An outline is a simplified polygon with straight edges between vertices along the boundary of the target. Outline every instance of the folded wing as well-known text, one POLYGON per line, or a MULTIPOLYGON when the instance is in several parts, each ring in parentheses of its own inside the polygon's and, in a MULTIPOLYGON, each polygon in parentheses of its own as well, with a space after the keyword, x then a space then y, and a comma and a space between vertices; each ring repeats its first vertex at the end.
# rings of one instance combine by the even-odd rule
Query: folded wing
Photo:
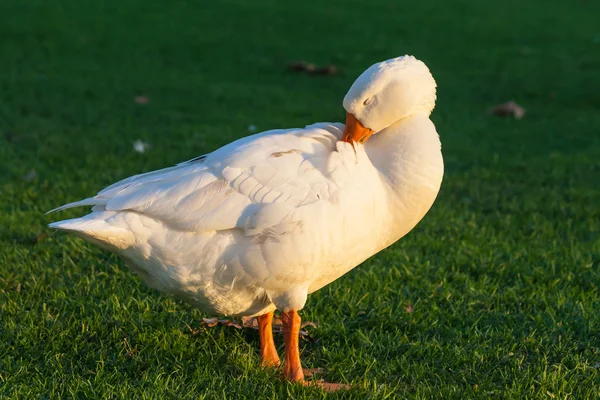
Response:
POLYGON ((320 123, 301 129, 268 131, 241 139, 208 154, 172 167, 131 177, 109 186, 93 197, 63 206, 59 209, 85 205, 94 205, 93 210, 106 211, 128 211, 140 213, 164 223, 172 229, 187 231, 215 231, 239 228, 249 235, 258 233, 280 223, 296 208, 319 201, 328 201, 348 180, 357 163, 357 154, 352 145, 339 141, 342 135, 343 125, 320 123))

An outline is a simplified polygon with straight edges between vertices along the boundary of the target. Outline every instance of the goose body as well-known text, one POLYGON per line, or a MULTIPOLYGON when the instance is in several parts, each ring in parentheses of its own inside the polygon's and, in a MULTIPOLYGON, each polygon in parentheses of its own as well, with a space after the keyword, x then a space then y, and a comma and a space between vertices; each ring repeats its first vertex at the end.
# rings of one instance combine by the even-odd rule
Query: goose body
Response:
POLYGON ((319 123, 300 129, 267 131, 235 141, 211 153, 165 169, 131 177, 109 186, 93 197, 61 207, 92 206, 92 212, 84 217, 52 223, 50 227, 71 232, 123 257, 129 266, 152 287, 190 303, 211 314, 235 316, 260 316, 278 309, 285 313, 302 309, 309 294, 332 282, 409 232, 424 216, 436 198, 443 177, 443 163, 439 137, 429 117, 435 98, 435 83, 433 79, 433 100, 428 86, 421 97, 407 98, 409 90, 422 79, 430 85, 428 68, 414 58, 406 56, 375 65, 358 78, 343 102, 349 116, 346 124, 319 123), (401 112, 385 111, 386 97, 392 94, 401 112), (391 78, 412 71, 411 79, 391 78), (386 95, 386 86, 403 84, 386 95))

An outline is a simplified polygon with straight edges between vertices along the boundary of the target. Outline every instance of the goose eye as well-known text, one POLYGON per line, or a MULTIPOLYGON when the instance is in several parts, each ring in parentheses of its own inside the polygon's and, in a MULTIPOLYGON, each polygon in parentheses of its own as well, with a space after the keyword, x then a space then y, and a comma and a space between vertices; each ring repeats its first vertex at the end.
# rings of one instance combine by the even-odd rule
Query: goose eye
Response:
POLYGON ((374 97, 370 97, 368 98, 362 103, 366 106, 370 105, 372 102, 374 97))

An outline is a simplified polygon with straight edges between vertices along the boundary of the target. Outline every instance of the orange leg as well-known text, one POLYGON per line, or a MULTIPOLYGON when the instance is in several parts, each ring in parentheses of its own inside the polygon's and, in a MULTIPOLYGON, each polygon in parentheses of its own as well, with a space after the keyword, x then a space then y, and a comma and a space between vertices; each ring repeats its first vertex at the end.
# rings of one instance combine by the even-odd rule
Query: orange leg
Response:
POLYGON ((284 378, 292 382, 303 382, 304 376, 300 360, 299 343, 299 335, 301 322, 301 318, 295 310, 282 313, 282 321, 283 327, 285 348, 284 369, 284 378))
POLYGON ((260 337, 260 353, 263 367, 278 367, 280 364, 280 360, 274 343, 272 327, 272 321, 274 313, 272 311, 268 313, 257 317, 260 337))
POLYGON ((299 335, 301 324, 301 318, 295 310, 282 313, 282 320, 285 345, 285 352, 283 373, 286 380, 303 384, 314 384, 320 387, 326 391, 349 390, 350 386, 343 384, 328 383, 323 381, 307 382, 304 381, 304 371, 301 365, 299 347, 299 335))

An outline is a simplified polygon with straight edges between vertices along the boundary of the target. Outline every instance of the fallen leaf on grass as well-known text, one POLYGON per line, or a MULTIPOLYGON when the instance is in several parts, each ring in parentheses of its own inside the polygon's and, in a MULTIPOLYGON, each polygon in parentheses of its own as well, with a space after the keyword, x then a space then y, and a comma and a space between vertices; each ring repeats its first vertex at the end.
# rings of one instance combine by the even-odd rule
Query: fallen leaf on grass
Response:
POLYGON ((322 374, 324 370, 322 369, 324 368, 309 368, 311 369, 304 368, 303 371, 304 375, 306 378, 310 378, 313 376, 322 374))
POLYGON ((332 65, 327 65, 327 66, 319 68, 314 71, 314 74, 321 75, 334 75, 338 73, 338 70, 336 66, 332 65))
POLYGON ((314 64, 303 61, 288 63, 288 70, 296 72, 307 72, 312 75, 322 75, 329 76, 337 74, 339 71, 337 67, 331 64, 323 67, 318 67, 314 64))
POLYGON ((23 180, 28 182, 33 180, 37 177, 37 173, 35 169, 31 169, 27 174, 23 176, 23 180))
POLYGON ((134 102, 141 105, 145 105, 149 103, 150 99, 146 96, 141 95, 139 96, 134 97, 134 102))
POLYGON ((288 64, 288 70, 293 71, 305 71, 306 69, 306 64, 303 62, 292 62, 288 64))
POLYGON ((230 320, 224 319, 219 320, 218 318, 203 318, 202 324, 206 326, 207 327, 212 327, 216 326, 220 324, 224 326, 232 326, 238 329, 242 329, 242 326, 230 320))
POLYGON ((258 329, 258 321, 256 317, 241 317, 243 327, 247 328, 258 329))
POLYGON ((505 103, 496 106, 490 110, 490 114, 501 117, 504 117, 512 115, 518 120, 522 118, 525 114, 526 110, 515 102, 511 100, 505 103))
POLYGON ((408 305, 403 309, 408 313, 412 313, 414 310, 413 306, 410 304, 408 305))
POLYGON ((138 152, 139 153, 144 153, 150 146, 149 144, 142 141, 138 139, 133 144, 134 151, 138 152))
POLYGON ((292 71, 299 72, 312 72, 316 70, 316 66, 314 64, 305 62, 306 61, 300 61, 298 62, 293 62, 289 64, 288 65, 288 69, 292 71))
POLYGON ((202 318, 202 324, 208 327, 213 327, 217 325, 218 325, 219 321, 218 318, 202 318))
MULTIPOLYGON (((211 328, 218 325, 237 328, 235 329, 241 329, 248 328, 258 330, 258 322, 256 317, 242 317, 241 321, 213 318, 202 318, 202 325, 207 328, 211 328)), ((315 343, 317 340, 310 335, 310 333, 302 328, 309 326, 316 329, 318 327, 317 323, 310 321, 305 321, 301 323, 300 337, 315 343)), ((274 332, 281 334, 283 333, 283 324, 280 317, 274 317, 272 323, 274 332)), ((192 331, 193 335, 198 331, 192 331)))

